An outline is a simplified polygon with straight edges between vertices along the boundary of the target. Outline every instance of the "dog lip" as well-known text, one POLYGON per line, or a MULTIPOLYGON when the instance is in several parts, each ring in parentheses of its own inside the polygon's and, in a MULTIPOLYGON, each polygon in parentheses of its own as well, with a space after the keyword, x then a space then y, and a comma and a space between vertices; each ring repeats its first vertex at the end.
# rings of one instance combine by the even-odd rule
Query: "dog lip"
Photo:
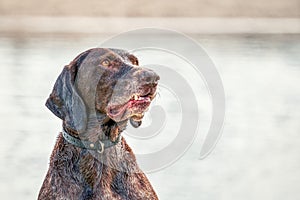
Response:
POLYGON ((131 94, 126 101, 122 101, 124 102, 122 103, 115 104, 113 103, 107 106, 107 114, 110 118, 114 118, 116 119, 120 117, 121 116, 123 116, 127 109, 131 109, 134 114, 139 113, 145 112, 146 110, 149 106, 152 100, 155 98, 156 94, 156 84, 153 88, 153 84, 151 87, 144 87, 140 88, 140 90, 131 94))
POLYGON ((135 109, 135 108, 142 111, 145 111, 146 109, 150 104, 152 99, 150 95, 141 96, 137 94, 134 94, 126 103, 119 105, 112 105, 108 106, 107 113, 107 115, 113 118, 120 116, 127 110, 125 109, 135 109))
POLYGON ((112 117, 116 117, 122 114, 128 107, 128 103, 126 103, 122 105, 113 105, 108 107, 108 111, 107 112, 108 116, 112 117))

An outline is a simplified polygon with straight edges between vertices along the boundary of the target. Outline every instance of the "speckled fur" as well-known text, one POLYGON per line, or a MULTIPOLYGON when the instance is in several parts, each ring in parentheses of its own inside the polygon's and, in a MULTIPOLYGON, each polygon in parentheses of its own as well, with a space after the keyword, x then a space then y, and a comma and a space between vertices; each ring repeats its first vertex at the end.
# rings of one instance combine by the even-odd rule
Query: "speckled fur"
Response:
POLYGON ((61 134, 60 134, 51 156, 49 169, 39 195, 39 199, 65 199, 76 200, 80 199, 85 200, 89 199, 106 200, 126 200, 145 199, 154 200, 158 199, 152 187, 144 173, 140 171, 137 165, 135 157, 132 151, 124 139, 115 147, 117 148, 106 152, 100 159, 93 155, 94 152, 90 152, 84 149, 77 148, 70 144, 65 142, 61 134), (119 163, 113 163, 116 164, 121 164, 128 169, 118 170, 105 165, 100 161, 109 155, 118 156, 119 163), (118 151, 118 155, 117 153, 109 151, 118 151), (126 153, 126 156, 121 156, 126 153))
MULTIPOLYGON (((131 149, 126 142, 124 138, 115 146, 107 149, 102 154, 89 150, 76 147, 65 141, 60 132, 58 137, 51 156, 49 168, 38 196, 38 200, 137 200, 143 199, 153 200, 157 200, 158 198, 150 183, 145 175, 139 168, 137 164, 136 159, 131 149)), ((57 116, 63 120, 63 127, 71 131, 75 132, 70 134, 76 137, 76 130, 74 130, 74 115, 66 107, 65 102, 70 100, 70 84, 74 85, 74 80, 78 69, 88 53, 92 51, 100 55, 102 51, 106 52, 106 49, 94 49, 85 52, 80 55, 65 68, 59 77, 47 102, 47 107, 57 116)), ((107 119, 106 115, 100 112, 97 116, 100 121, 101 126, 89 135, 82 135, 83 138, 88 139, 92 141, 98 138, 106 137, 114 140, 126 127, 128 119, 118 123, 110 119, 107 119)), ((136 63, 138 59, 122 50, 115 50, 114 52, 131 61, 136 63)), ((107 91, 100 88, 99 92, 107 91)), ((104 99, 101 103, 106 103, 104 99)), ((102 97, 106 97, 104 93, 102 97)))

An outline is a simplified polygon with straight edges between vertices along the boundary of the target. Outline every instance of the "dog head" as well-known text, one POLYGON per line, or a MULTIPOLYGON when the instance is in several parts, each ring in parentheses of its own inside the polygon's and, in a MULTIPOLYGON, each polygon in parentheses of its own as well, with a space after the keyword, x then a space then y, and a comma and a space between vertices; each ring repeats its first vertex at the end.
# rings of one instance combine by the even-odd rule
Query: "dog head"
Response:
POLYGON ((130 119, 131 124, 135 127, 140 126, 145 112, 156 94, 156 89, 159 77, 155 72, 149 69, 138 66, 138 59, 133 55, 123 50, 115 49, 95 48, 82 53, 78 56, 68 65, 64 67, 55 84, 52 92, 45 105, 57 116, 62 119, 65 125, 72 129, 80 132, 85 130, 90 116, 99 116, 100 122, 106 117, 116 122, 122 122, 130 119))

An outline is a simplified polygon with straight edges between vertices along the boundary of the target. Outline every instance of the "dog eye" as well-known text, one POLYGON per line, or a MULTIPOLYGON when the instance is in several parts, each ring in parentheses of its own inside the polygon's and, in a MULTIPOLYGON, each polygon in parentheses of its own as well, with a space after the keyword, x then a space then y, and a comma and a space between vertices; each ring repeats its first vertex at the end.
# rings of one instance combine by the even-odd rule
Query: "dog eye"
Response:
POLYGON ((101 62, 101 65, 107 67, 111 64, 110 63, 108 60, 105 60, 101 62))

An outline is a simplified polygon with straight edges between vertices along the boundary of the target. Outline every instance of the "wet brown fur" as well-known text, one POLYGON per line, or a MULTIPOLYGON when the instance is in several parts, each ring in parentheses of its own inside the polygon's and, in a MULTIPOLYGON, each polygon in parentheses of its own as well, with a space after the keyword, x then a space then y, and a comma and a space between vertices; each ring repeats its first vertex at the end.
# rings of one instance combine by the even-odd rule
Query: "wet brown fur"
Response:
MULTIPOLYGON (((49 168, 38 196, 38 200, 61 200, 65 199, 72 200, 136 200, 143 199, 156 200, 158 198, 150 183, 144 173, 139 169, 133 152, 126 142, 124 138, 114 147, 106 149, 103 154, 99 154, 93 151, 77 147, 65 141, 60 132, 50 158, 49 168)), ((71 124, 68 118, 62 114, 64 103, 60 97, 63 91, 58 83, 50 96, 50 99, 56 107, 49 107, 58 117, 62 118, 64 127, 71 135, 75 136, 78 134, 71 124)), ((118 135, 125 129, 127 122, 118 123, 106 118, 101 118, 103 123, 102 128, 103 133, 106 133, 102 137, 108 136, 111 140, 115 140, 118 135)), ((84 53, 79 56, 66 67, 59 78, 63 78, 69 77, 73 83, 80 64, 78 60, 85 54, 84 53)), ((136 58, 130 55, 128 58, 131 62, 137 62, 136 58)), ((90 135, 86 137, 91 140, 95 140, 96 131, 94 136, 90 135)), ((95 51, 103 51, 101 49, 95 51)))

